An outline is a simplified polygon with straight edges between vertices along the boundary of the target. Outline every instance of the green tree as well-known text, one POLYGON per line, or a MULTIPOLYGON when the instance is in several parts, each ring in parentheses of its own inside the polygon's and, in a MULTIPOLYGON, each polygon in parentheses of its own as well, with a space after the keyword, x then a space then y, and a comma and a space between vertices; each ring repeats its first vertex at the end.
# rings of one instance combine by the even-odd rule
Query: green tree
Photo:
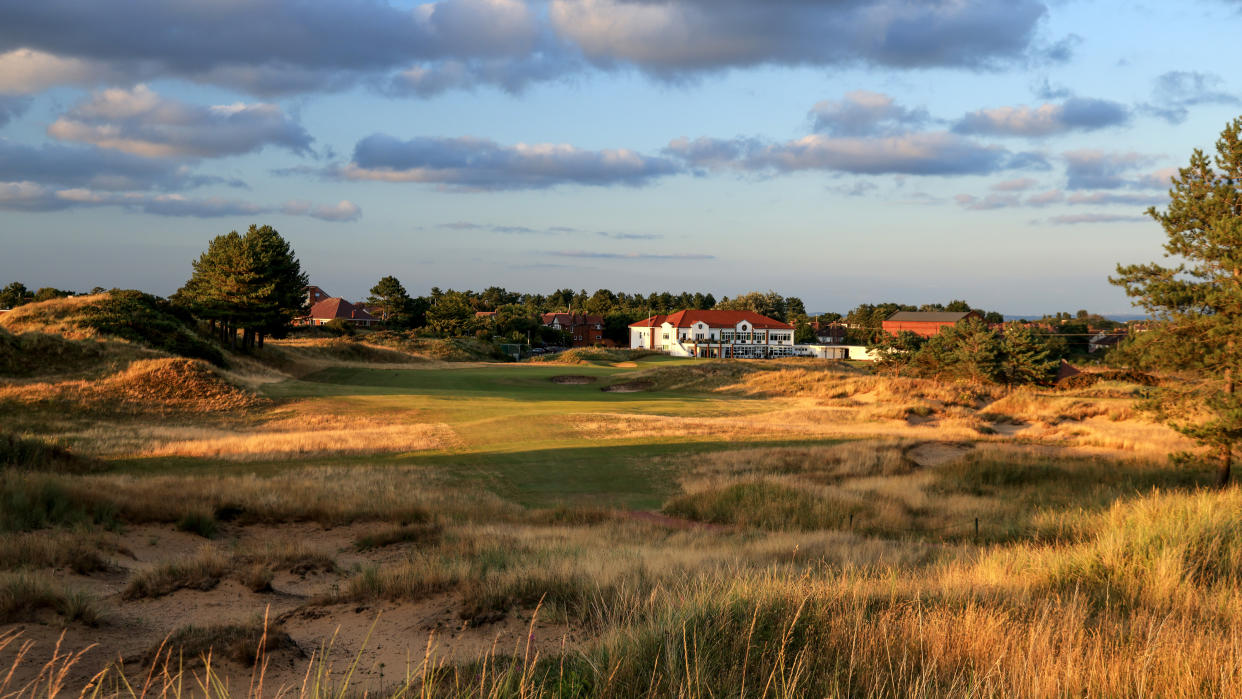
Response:
POLYGON ((1003 378, 1003 366, 1004 350, 999 335, 977 318, 967 318, 953 326, 942 328, 938 334, 930 338, 918 356, 926 362, 944 368, 938 371, 926 371, 923 373, 936 373, 940 371, 975 381, 997 381, 1003 378))
POLYGON ((399 323, 411 300, 406 290, 399 280, 393 276, 384 276, 371 288, 367 303, 379 309, 381 323, 399 323))
POLYGON ((265 335, 283 332, 292 320, 304 312, 308 280, 288 243, 272 227, 252 225, 244 236, 234 231, 213 239, 198 260, 192 263, 193 275, 172 298, 177 304, 187 308, 196 316, 208 321, 224 342, 237 347, 237 331, 242 330, 241 349, 261 348, 265 335))
POLYGON ((445 337, 463 337, 472 334, 476 328, 473 308, 458 294, 450 293, 444 295, 430 308, 426 312, 427 326, 432 332, 445 337))
POLYGON ((1217 452, 1219 486, 1230 483, 1234 446, 1242 432, 1242 405, 1235 386, 1242 364, 1242 351, 1238 339, 1242 334, 1242 116, 1227 124, 1216 144, 1216 156, 1210 159, 1201 149, 1194 149, 1188 166, 1171 179, 1170 202, 1163 212, 1151 206, 1146 213, 1161 225, 1168 238, 1164 245, 1167 255, 1183 261, 1173 268, 1156 263, 1119 265, 1111 282, 1124 287, 1127 294, 1161 323, 1154 326, 1146 344, 1164 367, 1196 369, 1209 381, 1211 390, 1205 402, 1212 417, 1198 424, 1173 423, 1175 428, 1217 452))
POLYGON ((1001 337, 1002 360, 1001 367, 1004 380, 1009 383, 1020 384, 1044 384, 1049 382, 1055 374, 1059 363, 1059 357, 1047 336, 1021 324, 1011 324, 1006 326, 1001 337))
POLYGON ((31 301, 32 294, 23 283, 14 281, 4 287, 0 292, 0 308, 15 308, 31 301))

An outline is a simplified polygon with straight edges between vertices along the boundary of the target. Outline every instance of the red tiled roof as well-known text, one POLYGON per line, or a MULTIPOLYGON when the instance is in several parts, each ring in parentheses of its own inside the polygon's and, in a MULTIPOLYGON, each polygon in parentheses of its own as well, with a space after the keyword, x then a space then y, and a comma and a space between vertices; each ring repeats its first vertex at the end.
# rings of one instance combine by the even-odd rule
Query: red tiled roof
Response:
POLYGON ((564 313, 544 313, 541 318, 544 325, 551 325, 554 321, 565 327, 573 325, 586 325, 603 324, 604 320, 602 315, 588 315, 564 313))
POLYGON ((309 317, 317 319, 334 319, 338 318, 360 320, 373 320, 374 318, 363 308, 338 297, 324 299, 314 304, 310 310, 309 317))
POLYGON ((688 328, 699 322, 705 323, 708 327, 719 328, 732 328, 745 320, 755 329, 781 329, 792 330, 793 326, 751 311, 707 310, 683 310, 669 315, 657 315, 632 324, 628 327, 652 327, 659 326, 666 322, 677 328, 688 328))

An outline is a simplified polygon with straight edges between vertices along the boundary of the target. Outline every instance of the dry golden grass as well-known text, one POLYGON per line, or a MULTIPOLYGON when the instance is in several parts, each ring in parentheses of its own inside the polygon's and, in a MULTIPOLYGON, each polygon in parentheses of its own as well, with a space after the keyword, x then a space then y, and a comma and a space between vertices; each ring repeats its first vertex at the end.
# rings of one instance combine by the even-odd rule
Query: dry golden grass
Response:
POLYGON ((233 412, 267 404, 266 400, 226 381, 204 361, 180 358, 134 360, 126 369, 105 378, 92 380, 76 380, 0 385, 0 404, 7 402, 30 407, 49 406, 82 413, 104 413, 233 412))
POLYGON ((267 428, 245 432, 231 432, 223 430, 200 430, 204 435, 198 438, 166 442, 154 445, 141 452, 142 457, 184 456, 244 461, 290 459, 311 455, 335 454, 350 455, 419 451, 451 448, 456 442, 455 432, 445 424, 389 424, 385 420, 354 420, 329 428, 310 426, 297 430, 267 428))
POLYGON ((71 320, 79 316, 83 307, 107 299, 109 293, 86 296, 68 297, 40 303, 24 305, 0 315, 0 324, 10 331, 16 333, 35 331, 50 334, 61 335, 66 338, 75 340, 96 337, 98 333, 88 328, 83 328, 71 320))

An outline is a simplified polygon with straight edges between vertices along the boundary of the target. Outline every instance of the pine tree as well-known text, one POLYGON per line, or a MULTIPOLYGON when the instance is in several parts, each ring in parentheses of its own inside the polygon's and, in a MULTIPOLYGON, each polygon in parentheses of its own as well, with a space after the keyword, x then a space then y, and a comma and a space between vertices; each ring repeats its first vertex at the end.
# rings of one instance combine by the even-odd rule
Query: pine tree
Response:
POLYGON ((1143 342, 1165 367, 1197 369, 1208 381, 1213 391, 1205 402, 1212 418, 1199 424, 1173 424, 1175 428, 1214 450, 1219 461, 1218 484, 1222 487, 1230 483, 1234 444, 1242 434, 1242 404, 1234 388, 1242 366, 1242 251, 1242 116, 1227 125, 1216 144, 1216 156, 1210 159, 1201 149, 1194 150, 1188 167, 1182 168, 1172 180, 1169 206, 1162 212, 1151 206, 1146 212, 1163 227, 1168 239, 1164 246, 1167 255, 1183 261, 1173 268, 1154 263, 1119 266, 1112 283, 1125 287, 1127 294, 1162 323, 1143 342))
POLYGON ((1001 344, 1003 353, 1002 370, 1004 381, 1013 384, 1046 384, 1054 377, 1059 363, 1059 356, 1055 351, 1049 337, 1024 325, 1007 325, 1001 337, 1001 344))
POLYGON ((272 227, 252 225, 244 236, 234 231, 214 238, 200 258, 192 263, 193 275, 173 297, 174 302, 186 307, 196 316, 208 321, 225 344, 237 347, 237 331, 242 330, 242 350, 262 345, 264 335, 281 332, 304 309, 308 280, 288 243, 272 227))
POLYGON ((366 300, 370 304, 378 307, 381 321, 386 323, 399 321, 409 305, 411 300, 406 290, 398 279, 392 276, 384 276, 370 290, 370 297, 366 300))

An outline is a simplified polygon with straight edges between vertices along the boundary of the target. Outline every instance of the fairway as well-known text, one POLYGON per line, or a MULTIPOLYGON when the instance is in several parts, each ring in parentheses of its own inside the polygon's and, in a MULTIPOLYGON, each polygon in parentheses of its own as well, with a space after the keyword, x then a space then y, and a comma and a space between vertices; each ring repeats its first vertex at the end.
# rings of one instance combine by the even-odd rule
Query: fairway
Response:
MULTIPOLYGON (((273 398, 301 400, 311 409, 330 414, 404 416, 419 422, 448 424, 457 438, 451 448, 375 457, 372 462, 425 465, 451 481, 484 487, 506 499, 529 507, 594 506, 654 510, 676 490, 677 463, 696 455, 735 447, 734 439, 676 437, 600 439, 585 435, 576 426, 579 417, 596 414, 686 417, 714 417, 751 414, 773 409, 771 401, 735 396, 653 390, 628 393, 605 392, 602 387, 631 380, 653 365, 668 366, 694 362, 653 356, 630 367, 544 364, 488 364, 434 369, 330 367, 301 378, 269 385, 264 391, 273 398), (591 377, 594 383, 574 384, 554 383, 554 376, 591 377)), ((810 444, 825 440, 765 441, 756 440, 756 444, 810 444)), ((328 464, 342 463, 339 457, 311 461, 328 464)))

